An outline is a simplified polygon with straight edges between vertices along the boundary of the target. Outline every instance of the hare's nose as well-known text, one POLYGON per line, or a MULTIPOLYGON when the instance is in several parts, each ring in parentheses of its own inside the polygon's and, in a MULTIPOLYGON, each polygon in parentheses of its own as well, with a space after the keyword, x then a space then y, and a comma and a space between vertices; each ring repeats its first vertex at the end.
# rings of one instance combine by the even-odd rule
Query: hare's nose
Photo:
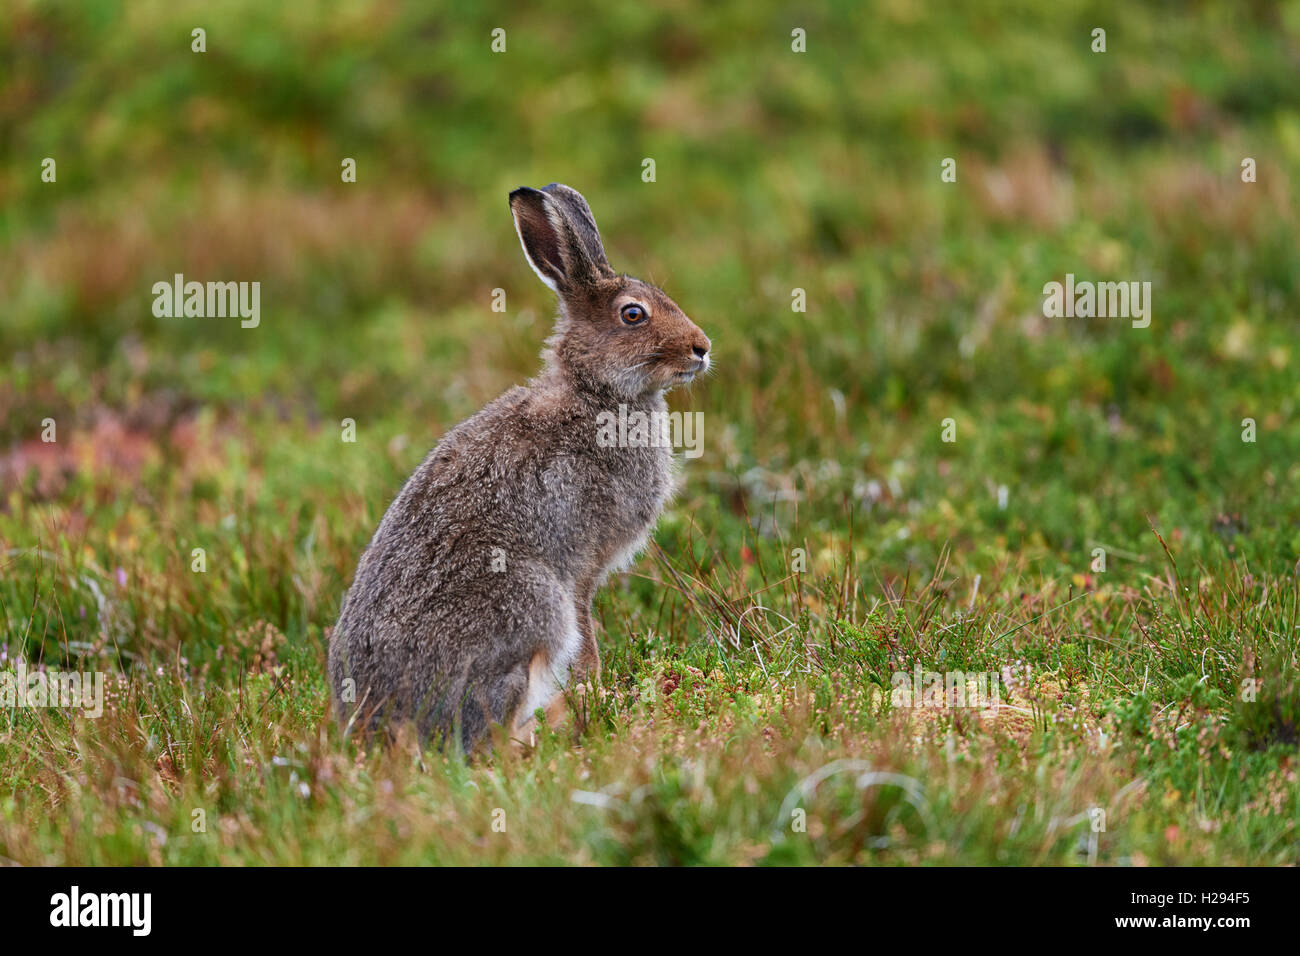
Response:
POLYGON ((693 345, 693 354, 698 358, 705 358, 709 350, 707 346, 693 345))

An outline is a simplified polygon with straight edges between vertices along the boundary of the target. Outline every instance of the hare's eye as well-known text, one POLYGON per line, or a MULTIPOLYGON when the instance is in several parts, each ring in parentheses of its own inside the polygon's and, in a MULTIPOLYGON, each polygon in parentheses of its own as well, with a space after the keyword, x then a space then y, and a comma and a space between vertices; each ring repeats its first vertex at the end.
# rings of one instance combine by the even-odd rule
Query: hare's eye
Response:
POLYGON ((636 325, 644 322, 648 315, 644 307, 634 303, 623 306, 621 310, 621 319, 627 325, 636 325))

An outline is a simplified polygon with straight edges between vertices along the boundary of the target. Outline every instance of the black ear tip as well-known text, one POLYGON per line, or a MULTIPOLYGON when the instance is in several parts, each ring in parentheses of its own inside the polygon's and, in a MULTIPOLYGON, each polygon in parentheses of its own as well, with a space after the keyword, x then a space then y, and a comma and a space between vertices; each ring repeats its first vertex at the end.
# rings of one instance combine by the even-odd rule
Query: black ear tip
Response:
POLYGON ((509 201, 512 207, 518 198, 519 199, 536 195, 540 195, 539 191, 531 187, 522 186, 512 190, 509 194, 509 201))

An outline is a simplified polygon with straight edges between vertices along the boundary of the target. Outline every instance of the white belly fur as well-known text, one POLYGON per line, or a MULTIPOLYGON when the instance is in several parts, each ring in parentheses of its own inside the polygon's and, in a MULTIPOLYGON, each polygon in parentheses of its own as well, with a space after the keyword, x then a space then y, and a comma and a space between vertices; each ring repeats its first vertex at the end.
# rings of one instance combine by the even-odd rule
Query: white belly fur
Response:
POLYGON ((607 577, 610 573, 615 573, 625 570, 633 564, 637 556, 645 547, 652 529, 648 527, 642 534, 621 551, 615 554, 606 567, 601 577, 607 577))

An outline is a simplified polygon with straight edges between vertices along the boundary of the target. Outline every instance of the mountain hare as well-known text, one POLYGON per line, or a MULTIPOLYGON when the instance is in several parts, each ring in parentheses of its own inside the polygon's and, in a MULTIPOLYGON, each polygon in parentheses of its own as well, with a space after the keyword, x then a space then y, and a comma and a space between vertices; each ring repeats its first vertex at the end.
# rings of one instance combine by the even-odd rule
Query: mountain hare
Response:
POLYGON ((663 291, 611 269, 590 207, 578 192, 559 183, 541 189, 517 188, 508 199, 527 263, 559 297, 559 319, 542 355, 544 368, 527 386, 513 388, 446 434, 411 476, 382 520, 361 560, 330 641, 329 670, 340 719, 369 731, 390 722, 414 722, 423 737, 444 738, 455 729, 466 752, 480 742, 493 722, 507 725, 514 737, 527 737, 538 707, 552 720, 563 713, 565 687, 600 668, 591 612, 594 591, 611 570, 628 565, 644 544, 672 489, 672 455, 668 443, 656 440, 619 448, 598 439, 601 413, 646 412, 648 421, 666 421, 665 391, 709 369, 711 341, 663 291))

